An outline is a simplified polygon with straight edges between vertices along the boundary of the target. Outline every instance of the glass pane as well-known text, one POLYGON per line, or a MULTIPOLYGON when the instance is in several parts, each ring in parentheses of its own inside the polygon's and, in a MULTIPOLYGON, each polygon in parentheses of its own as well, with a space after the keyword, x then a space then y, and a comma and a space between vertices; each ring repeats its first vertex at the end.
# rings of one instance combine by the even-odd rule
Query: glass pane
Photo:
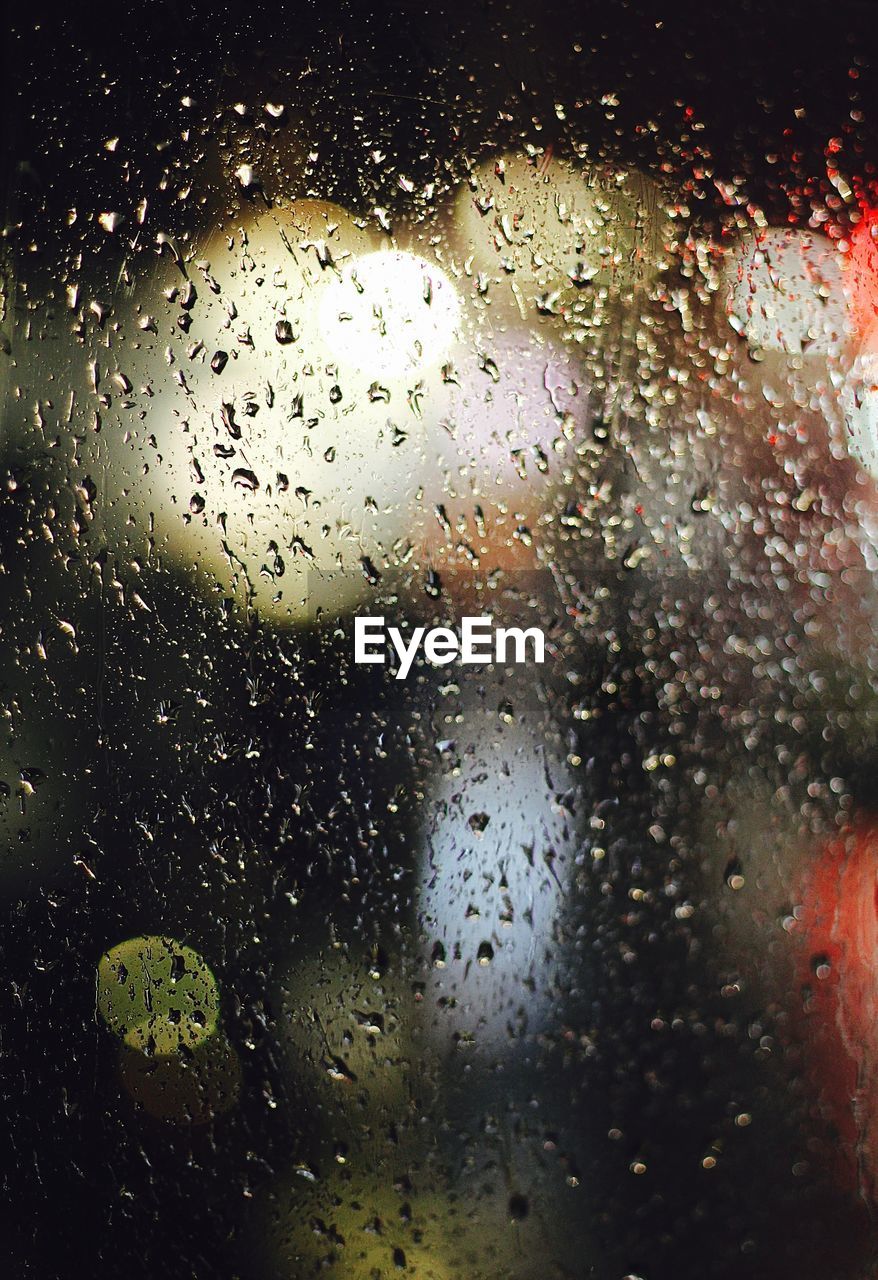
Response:
POLYGON ((852 2, 822 16, 701 6, 410 5, 368 8, 175 5, 10 16, 3 83, 2 399, 1 1080, 5 1105, 6 1272, 30 1277, 475 1278, 864 1277, 876 1266, 878 715, 878 204, 871 11, 852 2))

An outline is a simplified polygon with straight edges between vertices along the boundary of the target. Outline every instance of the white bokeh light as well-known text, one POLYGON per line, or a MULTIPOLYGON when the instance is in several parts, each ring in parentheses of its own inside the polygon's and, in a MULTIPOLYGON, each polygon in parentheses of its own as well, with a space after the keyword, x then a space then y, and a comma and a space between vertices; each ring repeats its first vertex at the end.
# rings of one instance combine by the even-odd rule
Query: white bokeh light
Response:
POLYGON ((843 385, 841 400, 846 428, 846 441, 849 452, 872 479, 878 480, 878 325, 866 335, 843 385))
POLYGON ((430 785, 433 819, 424 832, 420 864, 419 911, 421 926, 435 957, 424 1009, 442 1008, 442 1014, 428 1017, 428 1034, 438 1042, 469 1034, 481 1050, 492 1053, 509 1037, 509 1027, 523 1019, 531 1033, 544 1028, 552 1003, 551 973, 562 955, 558 931, 564 911, 574 844, 569 815, 557 798, 574 782, 570 771, 560 759, 551 759, 541 724, 541 708, 535 690, 504 685, 495 673, 486 679, 501 702, 502 714, 484 698, 484 690, 468 685, 457 695, 461 710, 455 743, 446 745, 446 756, 460 755, 461 768, 442 772, 430 785))
POLYGON ((440 268, 409 252, 388 250, 357 256, 323 292, 319 314, 320 331, 328 349, 339 362, 377 378, 416 376, 428 365, 434 366, 446 358, 460 319, 460 308, 454 287, 440 268))
POLYGON ((832 355, 846 338, 849 326, 841 257, 831 240, 816 233, 787 228, 768 228, 757 234, 742 237, 725 263, 728 314, 733 327, 755 348, 795 355, 832 355))

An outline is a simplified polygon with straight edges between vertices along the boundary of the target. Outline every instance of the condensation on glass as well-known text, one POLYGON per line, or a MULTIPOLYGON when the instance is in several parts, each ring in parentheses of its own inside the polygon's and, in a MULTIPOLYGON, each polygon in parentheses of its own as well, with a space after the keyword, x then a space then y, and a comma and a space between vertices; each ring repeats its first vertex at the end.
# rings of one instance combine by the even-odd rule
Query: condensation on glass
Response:
POLYGON ((878 209, 865 12, 780 37, 771 14, 722 34, 735 15, 581 12, 553 3, 542 15, 519 8, 268 15, 233 7, 221 23, 170 7, 163 16, 16 17, 7 54, 2 316, 2 934, 0 1066, 10 1153, 4 1171, 11 1275, 429 1278, 865 1277, 874 1265, 878 1122, 876 835, 878 483, 878 209), (407 679, 353 660, 352 622, 366 614, 403 628, 455 627, 465 615, 543 631, 546 662, 438 666, 418 656, 407 679))

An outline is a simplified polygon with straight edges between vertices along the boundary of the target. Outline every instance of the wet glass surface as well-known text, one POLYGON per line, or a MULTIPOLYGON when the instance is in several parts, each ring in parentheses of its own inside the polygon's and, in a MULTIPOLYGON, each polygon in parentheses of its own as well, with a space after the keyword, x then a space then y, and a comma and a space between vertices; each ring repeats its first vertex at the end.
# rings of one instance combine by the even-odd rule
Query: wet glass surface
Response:
POLYGON ((810 17, 795 9, 547 3, 377 8, 166 5, 10 16, 3 83, 2 348, 0 1026, 5 1271, 26 1277, 483 1278, 809 1277, 866 1280, 875 1270, 878 1186, 878 792, 878 377, 878 210, 873 14, 855 2, 810 17), (437 663, 418 653, 409 670, 353 661, 355 619, 368 615, 411 635, 475 616, 544 634, 545 662, 437 663))

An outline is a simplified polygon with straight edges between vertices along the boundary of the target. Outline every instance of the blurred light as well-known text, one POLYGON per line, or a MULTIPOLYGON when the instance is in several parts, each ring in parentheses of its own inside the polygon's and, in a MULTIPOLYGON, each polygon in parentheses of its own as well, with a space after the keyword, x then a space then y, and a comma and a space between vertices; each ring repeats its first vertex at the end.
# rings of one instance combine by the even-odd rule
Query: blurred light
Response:
POLYGON ((216 980, 203 958, 191 948, 161 936, 134 937, 109 949, 99 961, 97 976, 97 1007, 108 1028, 121 1038, 119 1065, 123 1084, 133 1099, 155 1118, 183 1123, 202 1123, 235 1104, 241 1087, 241 1070, 237 1054, 219 1029, 219 992, 216 980))
POLYGON ((158 258, 151 279, 136 288, 118 352, 119 372, 128 387, 124 430, 87 438, 86 447, 112 459, 99 517, 128 544, 134 527, 154 523, 157 545, 278 623, 312 619, 318 607, 331 614, 352 608, 372 592, 362 563, 368 559, 382 575, 412 553, 430 553, 442 535, 434 510, 444 503, 471 526, 452 544, 477 544, 502 560, 520 558, 512 534, 521 521, 504 513, 495 529, 495 506, 539 511, 553 457, 568 447, 561 426, 576 390, 569 357, 544 335, 504 334, 485 343, 462 341, 462 305, 448 275, 420 253, 376 248, 376 239, 342 210, 319 201, 299 201, 289 212, 265 214, 205 244, 205 256, 187 264, 193 291, 169 256, 158 258), (157 333, 142 329, 142 314, 162 316, 157 333))
MULTIPOLYGON (((298 1280, 305 1276, 336 1276, 351 1280, 374 1280, 398 1274, 425 1280, 457 1280, 487 1276, 520 1277, 525 1259, 534 1264, 526 1274, 538 1275, 546 1254, 544 1233, 558 1239, 563 1197, 548 1195, 540 1201, 540 1213, 515 1222, 515 1230, 510 1230, 509 1179, 520 1174, 531 1183, 538 1179, 532 1163, 522 1160, 517 1150, 503 1150, 503 1177, 485 1177, 484 1165, 492 1163, 491 1139, 482 1135, 478 1153, 453 1175, 455 1160, 430 1160, 436 1145, 435 1125, 404 1123, 402 1111, 391 1121, 395 1136, 392 1156, 375 1157, 375 1135, 372 1130, 362 1152, 351 1150, 355 1168, 330 1168, 312 1181, 310 1169, 300 1167, 276 1178, 262 1194, 252 1230, 252 1248, 265 1255, 265 1272, 280 1280, 298 1280)), ((527 1142, 511 1142, 509 1148, 528 1148, 527 1142)))
POLYGON ((313 941, 306 952, 297 946, 293 961, 278 975, 276 1000, 281 1012, 282 1042, 291 1085, 306 1087, 315 1105, 344 1110, 348 1104, 360 1118, 404 1109, 411 1092, 413 1055, 417 1052, 412 1033, 410 988, 396 967, 390 971, 377 970, 367 941, 352 936, 342 945, 321 947, 313 941), (319 1028, 319 1052, 315 1052, 315 1027, 319 1028))
POLYGON ((541 310, 552 311, 587 303, 595 290, 629 291, 655 274, 665 259, 664 244, 667 221, 654 183, 639 174, 599 175, 590 168, 554 158, 550 153, 531 157, 511 153, 478 166, 456 200, 454 244, 473 275, 485 273, 486 298, 522 319, 532 313, 535 302, 541 310))
POLYGON ((854 359, 842 388, 841 401, 846 428, 846 442, 849 452, 873 479, 878 479, 878 246, 875 241, 878 230, 878 210, 866 208, 862 212, 862 218, 850 235, 850 248, 845 260, 845 285, 849 301, 851 333, 855 347, 854 359))
MULTIPOLYGON (((188 268, 199 295, 188 313, 186 339, 166 331, 180 307, 175 303, 156 338, 141 337, 139 351, 127 353, 126 374, 136 390, 151 389, 128 437, 111 439, 120 534, 130 535, 128 516, 133 507, 152 512, 158 537, 167 539, 175 558, 199 566, 239 600, 246 600, 275 621, 293 623, 312 617, 317 606, 331 611, 349 606, 370 591, 360 562, 365 555, 380 561, 383 547, 403 535, 412 520, 405 502, 414 474, 422 482, 428 469, 423 440, 442 378, 429 372, 437 330, 431 306, 420 300, 425 284, 420 266, 405 255, 379 254, 390 266, 390 286, 370 262, 377 241, 340 208, 317 201, 298 201, 291 210, 251 219, 228 235, 216 235, 205 245, 205 257, 188 268), (418 296, 425 317, 420 333, 427 350, 423 372, 414 366, 394 379, 386 375, 387 362, 397 360, 410 326, 387 305, 387 288, 410 285, 415 271, 418 296), (327 323, 331 345, 320 321, 334 310, 328 298, 359 299, 351 266, 363 260, 370 295, 351 322, 327 323), (382 305, 390 323, 389 338, 369 329, 370 307, 382 305), (373 338, 379 357, 369 369, 368 344, 373 338)), ((174 262, 161 259, 148 286, 137 290, 139 309, 161 313, 166 294, 183 286, 174 262)), ((435 276, 436 315, 443 326, 455 313, 450 284, 435 276)))
POLYGON ((242 1071, 238 1055, 222 1033, 196 1043, 183 1053, 178 1038, 178 1026, 167 1017, 151 1019, 148 1027, 137 1028, 127 1034, 120 1052, 120 1074, 124 1087, 135 1102, 156 1119, 181 1124, 202 1124, 231 1109, 239 1098, 242 1085, 242 1071))
POLYGON ((850 234, 848 252, 845 257, 845 285, 850 304, 852 325, 855 337, 860 338, 868 334, 878 322, 878 240, 878 210, 867 207, 861 210, 861 218, 850 234))
MULTIPOLYGON (((575 360, 550 328, 530 332, 521 319, 495 333, 470 298, 464 307, 457 268, 439 266, 440 252, 422 230, 400 228, 400 248, 328 201, 300 200, 285 209, 252 210, 196 247, 168 253, 166 237, 131 263, 131 283, 113 298, 113 344, 105 349, 99 329, 65 372, 75 426, 82 436, 78 467, 102 478, 100 500, 90 505, 91 534, 124 561, 169 564, 278 624, 297 624, 352 608, 374 593, 372 567, 380 576, 431 557, 518 565, 528 552, 521 536, 544 512, 548 487, 571 474, 576 385, 575 360), (453 524, 443 528, 436 509, 446 509, 453 524)), ((86 283, 76 306, 90 307, 91 286, 86 283)))
POLYGON ((873 479, 878 480, 878 324, 865 337, 842 387, 841 400, 846 427, 846 442, 849 452, 873 479))
POLYGON ((798 964, 794 983, 809 995, 797 1028, 806 1045, 808 1071, 830 1115, 837 1141, 833 1152, 838 1182, 858 1191, 866 1202, 874 1202, 878 1189, 878 1074, 875 1067, 876 1025, 878 1018, 878 988, 875 981, 875 957, 878 950, 875 857, 878 846, 878 832, 864 821, 818 851, 809 859, 798 899, 801 903, 793 935, 798 964))
POLYGON ((219 992, 215 978, 204 960, 191 948, 161 936, 134 937, 113 947, 101 957, 97 972, 97 1004, 99 1012, 110 1030, 130 1043, 141 1043, 156 1027, 164 1045, 174 1042, 173 1052, 185 1045, 190 1046, 211 1036, 217 1028, 219 1013, 219 992))
POLYGON ((495 668, 484 689, 468 685, 457 694, 456 741, 446 747, 443 773, 431 783, 432 822, 424 830, 419 899, 422 928, 432 946, 434 964, 423 1002, 431 1040, 448 1041, 458 1034, 471 1035, 474 1049, 492 1053, 509 1042, 511 1026, 538 1031, 550 1009, 552 974, 558 969, 557 930, 563 913, 572 837, 568 813, 557 799, 574 781, 566 766, 547 750, 543 712, 535 692, 516 682, 506 682, 495 668))
POLYGON ((246 592, 265 614, 279 621, 301 621, 319 606, 330 611, 350 606, 370 591, 360 561, 365 555, 380 563, 384 549, 412 529, 412 497, 431 476, 429 441, 448 395, 435 364, 452 337, 459 309, 453 289, 444 275, 408 253, 374 252, 375 236, 360 229, 345 211, 322 202, 301 201, 287 214, 256 219, 234 235, 231 249, 225 237, 215 237, 207 246, 209 273, 219 293, 203 292, 193 310, 192 337, 204 341, 203 354, 183 369, 185 387, 155 361, 149 372, 164 383, 164 396, 147 410, 147 425, 161 428, 161 464, 145 485, 164 489, 157 518, 172 534, 176 547, 193 555, 219 580, 246 592), (209 360, 216 349, 230 353, 220 375, 214 372, 209 360))
POLYGON ((742 238, 728 258, 725 268, 728 312, 732 326, 755 348, 795 355, 830 355, 838 352, 849 331, 842 258, 831 240, 818 234, 786 228, 770 228, 760 233, 742 238))
POLYGON ((353 366, 372 378, 395 378, 421 374, 426 366, 440 363, 446 356, 459 321, 460 309, 454 287, 439 268, 406 251, 380 251, 353 259, 341 277, 327 288, 320 306, 320 327, 329 351, 343 364, 353 366))

